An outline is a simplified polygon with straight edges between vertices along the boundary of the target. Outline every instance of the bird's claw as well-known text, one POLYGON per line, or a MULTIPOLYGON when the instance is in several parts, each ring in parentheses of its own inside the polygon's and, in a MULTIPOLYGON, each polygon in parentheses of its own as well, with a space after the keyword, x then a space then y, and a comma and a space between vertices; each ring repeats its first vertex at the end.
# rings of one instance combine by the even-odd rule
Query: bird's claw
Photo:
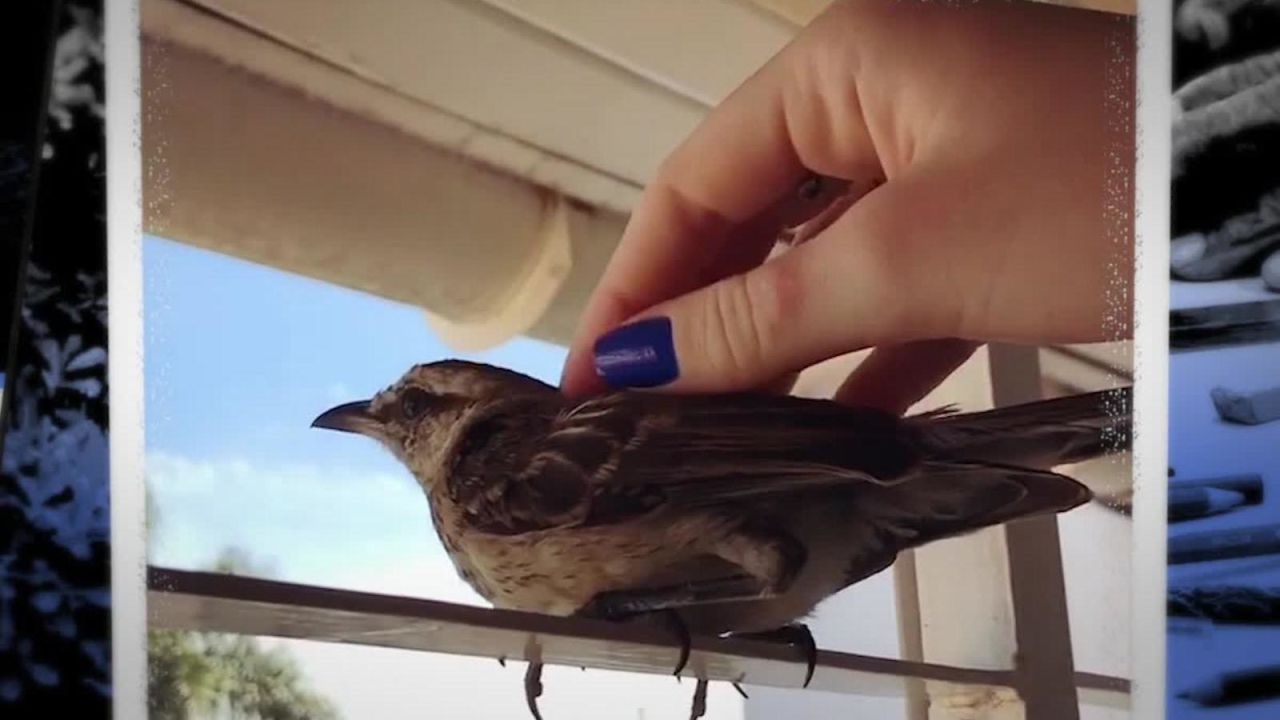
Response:
POLYGON ((805 677, 802 687, 807 688, 810 684, 814 675, 818 659, 818 650, 812 633, 806 625, 798 624, 794 627, 794 636, 797 641, 795 644, 801 648, 805 654, 807 664, 805 677))
POLYGON ((737 637, 784 643, 798 648, 805 654, 806 662, 806 672, 803 687, 807 688, 810 684, 816 669, 818 652, 815 640, 810 630, 805 624, 796 623, 771 631, 733 634, 737 637))
POLYGON ((675 633, 680 644, 680 653, 673 674, 679 682, 682 673, 689 661, 691 653, 692 640, 688 629, 678 613, 673 610, 669 610, 661 613, 668 627, 675 633))
POLYGON ((745 691, 738 682, 732 682, 731 684, 736 691, 741 697, 745 699, 749 699, 749 695, 745 691))
POLYGON ((541 696, 543 689, 541 678, 542 664, 538 662, 529 662, 524 681, 525 692, 528 708, 535 720, 543 720, 537 705, 537 699, 541 696))
POLYGON ((706 711, 706 700, 708 685, 708 680, 699 678, 694 692, 691 709, 690 720, 697 720, 705 715, 706 711))

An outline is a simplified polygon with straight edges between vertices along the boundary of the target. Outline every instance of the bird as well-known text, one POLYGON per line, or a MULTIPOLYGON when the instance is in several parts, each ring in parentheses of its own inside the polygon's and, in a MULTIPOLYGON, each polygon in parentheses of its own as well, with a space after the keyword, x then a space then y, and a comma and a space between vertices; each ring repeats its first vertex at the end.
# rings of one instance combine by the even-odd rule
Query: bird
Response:
MULTIPOLYGON (((808 658, 805 686, 812 677, 818 652, 804 621, 824 599, 889 567, 901 551, 1004 523, 1072 510, 1092 499, 1088 487, 1052 470, 1127 447, 1132 388, 1075 395, 966 414, 951 406, 904 417, 878 409, 764 392, 684 394, 619 389, 573 399, 556 387, 507 368, 452 359, 414 365, 390 386, 367 399, 337 405, 314 418, 312 427, 360 434, 381 444, 409 470, 426 495, 433 526, 460 577, 494 608, 613 621, 660 618, 679 635, 681 650, 677 679, 689 656, 690 634, 770 639, 800 647, 808 658)), ((537 720, 541 664, 532 661, 524 679, 527 705, 537 720)), ((700 717, 707 681, 699 678, 693 717, 700 717)))

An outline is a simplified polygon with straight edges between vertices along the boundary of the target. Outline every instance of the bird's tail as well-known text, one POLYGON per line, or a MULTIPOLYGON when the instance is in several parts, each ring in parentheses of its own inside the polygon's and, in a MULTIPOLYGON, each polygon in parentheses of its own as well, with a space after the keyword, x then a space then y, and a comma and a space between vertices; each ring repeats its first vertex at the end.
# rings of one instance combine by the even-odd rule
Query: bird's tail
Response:
POLYGON ((927 448, 926 454, 931 460, 982 463, 1048 470, 1057 466, 1081 462, 1106 454, 1128 449, 1131 441, 1132 415, 1132 387, 1045 400, 974 413, 936 413, 918 417, 927 448))
POLYGON ((974 413, 958 413, 948 409, 917 416, 908 420, 917 429, 923 452, 921 467, 902 482, 863 492, 858 498, 856 531, 875 535, 875 540, 854 545, 864 551, 852 558, 847 576, 849 584, 886 567, 897 553, 935 541, 1026 518, 1066 512, 1089 501, 1093 495, 1087 486, 1051 470, 1056 466, 1074 463, 1126 448, 1130 443, 1131 388, 1047 400, 974 413))
POLYGON ((883 520, 898 526, 905 541, 900 549, 993 525, 1034 516, 1065 512, 1089 501, 1093 494, 1085 485, 1051 470, 1057 466, 1076 463, 1129 447, 1131 433, 1131 387, 1005 407, 978 413, 937 412, 914 418, 924 442, 924 467, 916 480, 900 486, 903 495, 892 500, 901 504, 900 515, 886 507, 883 520))

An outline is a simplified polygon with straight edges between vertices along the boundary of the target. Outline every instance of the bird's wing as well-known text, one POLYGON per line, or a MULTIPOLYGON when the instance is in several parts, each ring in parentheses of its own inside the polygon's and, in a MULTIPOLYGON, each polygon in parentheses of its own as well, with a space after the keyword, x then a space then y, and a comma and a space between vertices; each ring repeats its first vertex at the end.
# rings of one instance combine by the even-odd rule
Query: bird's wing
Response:
POLYGON ((669 396, 647 395, 633 400, 645 408, 644 417, 673 417, 644 438, 644 445, 622 457, 618 475, 620 482, 660 487, 671 502, 688 505, 747 500, 817 488, 864 483, 889 486, 901 480, 923 460, 917 427, 900 421, 896 416, 874 409, 848 407, 826 401, 783 396, 740 394, 723 396, 669 396))
POLYGON ((491 533, 516 534, 570 525, 595 525, 635 518, 663 507, 689 508, 750 500, 851 483, 893 484, 921 460, 911 427, 888 414, 790 397, 735 395, 709 397, 614 393, 570 407, 560 400, 500 402, 466 431, 451 471, 447 489, 473 528, 491 533))
POLYGON ((979 463, 927 461, 920 472, 904 482, 879 492, 866 493, 858 498, 855 522, 849 522, 848 548, 851 556, 846 571, 846 583, 851 584, 882 570, 903 550, 1019 519, 1067 511, 1088 501, 1091 495, 1086 487, 1067 477, 1055 473, 1028 468, 979 463))

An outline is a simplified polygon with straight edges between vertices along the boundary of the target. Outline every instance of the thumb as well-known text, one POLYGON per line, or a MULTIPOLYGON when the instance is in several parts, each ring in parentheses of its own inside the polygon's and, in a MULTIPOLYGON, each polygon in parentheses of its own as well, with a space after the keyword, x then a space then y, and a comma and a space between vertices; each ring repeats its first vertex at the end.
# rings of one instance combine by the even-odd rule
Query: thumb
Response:
POLYGON ((593 348, 595 371, 609 387, 660 388, 675 392, 725 392, 760 387, 783 375, 842 354, 879 344, 905 342, 931 336, 937 325, 916 311, 935 305, 928 296, 930 283, 920 284, 900 263, 886 259, 885 243, 875 241, 885 234, 857 232, 851 225, 864 225, 866 216, 854 210, 810 241, 745 273, 727 278, 656 306, 598 339, 593 348))

